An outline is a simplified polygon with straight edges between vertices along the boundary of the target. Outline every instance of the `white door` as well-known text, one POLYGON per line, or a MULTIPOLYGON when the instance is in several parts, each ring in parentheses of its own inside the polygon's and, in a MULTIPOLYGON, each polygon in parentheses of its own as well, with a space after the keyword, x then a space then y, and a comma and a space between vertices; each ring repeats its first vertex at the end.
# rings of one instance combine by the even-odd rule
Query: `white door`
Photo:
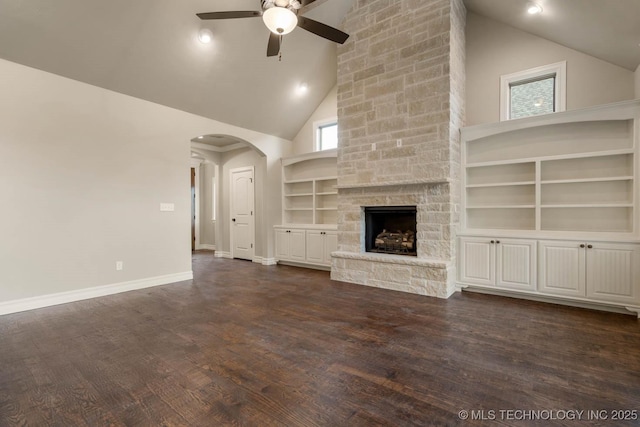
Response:
POLYGON ((539 291, 545 293, 581 297, 586 297, 585 282, 585 244, 573 241, 539 241, 539 253, 540 267, 538 281, 539 279, 539 291))
POLYGON ((536 269, 537 265, 536 256, 536 241, 528 240, 520 240, 498 239, 496 243, 497 254, 496 259, 497 264, 496 269, 496 286, 503 288, 536 291, 536 269))
POLYGON ((324 250, 324 236, 323 232, 315 230, 307 230, 306 251, 306 258, 308 262, 319 264, 323 264, 324 250))
POLYGON ((460 266, 460 281, 467 283, 495 286, 495 243, 491 243, 491 238, 476 238, 470 237, 460 239, 460 255, 461 259, 460 266))
POLYGON ((324 263, 330 266, 332 262, 331 253, 337 251, 338 245, 337 232, 331 231, 325 232, 324 251, 325 252, 324 257, 324 263))
POLYGON ((253 167, 231 169, 231 198, 231 237, 232 257, 242 259, 253 260, 254 252, 254 237, 255 233, 254 212, 254 174, 253 167))
POLYGON ((288 260, 290 257, 290 245, 289 230, 279 229, 275 229, 275 255, 277 260, 288 260))
POLYGON ((587 259, 586 263, 587 297, 605 301, 626 303, 634 305, 640 303, 640 250, 638 245, 624 244, 591 243, 587 245, 586 255, 587 259))
POLYGON ((306 258, 306 234, 305 230, 290 230, 290 244, 289 248, 290 252, 290 260, 295 261, 304 262, 306 258))

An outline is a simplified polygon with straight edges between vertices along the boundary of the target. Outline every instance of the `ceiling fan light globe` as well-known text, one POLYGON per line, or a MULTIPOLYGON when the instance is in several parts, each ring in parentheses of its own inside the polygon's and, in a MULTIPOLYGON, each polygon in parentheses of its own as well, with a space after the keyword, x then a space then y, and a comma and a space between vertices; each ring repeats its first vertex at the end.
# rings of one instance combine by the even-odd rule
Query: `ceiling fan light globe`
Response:
POLYGON ((287 8, 275 6, 277 7, 272 7, 264 11, 263 16, 263 20, 268 29, 275 34, 284 35, 290 33, 297 26, 298 22, 296 14, 287 8))

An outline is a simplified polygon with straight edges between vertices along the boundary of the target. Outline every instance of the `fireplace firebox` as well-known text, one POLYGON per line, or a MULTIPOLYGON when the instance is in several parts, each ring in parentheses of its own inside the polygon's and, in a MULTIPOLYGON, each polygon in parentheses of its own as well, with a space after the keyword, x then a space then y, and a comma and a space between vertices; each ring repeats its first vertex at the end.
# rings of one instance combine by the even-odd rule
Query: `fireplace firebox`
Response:
POLYGON ((373 252, 412 256, 417 256, 416 245, 416 234, 417 228, 416 213, 417 211, 415 206, 375 206, 375 207, 364 207, 365 227, 365 251, 373 252))

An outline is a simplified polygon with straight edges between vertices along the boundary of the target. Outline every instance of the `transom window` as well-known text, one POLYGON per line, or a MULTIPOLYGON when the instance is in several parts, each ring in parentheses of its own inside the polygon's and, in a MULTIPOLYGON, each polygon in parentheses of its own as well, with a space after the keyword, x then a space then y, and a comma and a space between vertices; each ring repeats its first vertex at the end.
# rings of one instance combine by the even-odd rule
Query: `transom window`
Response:
POLYGON ((316 140, 316 147, 317 151, 321 151, 326 150, 337 148, 338 144, 338 127, 337 120, 333 120, 319 124, 316 124, 315 138, 316 140))
POLYGON ((558 63, 519 72, 507 75, 501 76, 501 90, 500 115, 502 121, 506 120, 551 113, 566 110, 566 62, 558 63))

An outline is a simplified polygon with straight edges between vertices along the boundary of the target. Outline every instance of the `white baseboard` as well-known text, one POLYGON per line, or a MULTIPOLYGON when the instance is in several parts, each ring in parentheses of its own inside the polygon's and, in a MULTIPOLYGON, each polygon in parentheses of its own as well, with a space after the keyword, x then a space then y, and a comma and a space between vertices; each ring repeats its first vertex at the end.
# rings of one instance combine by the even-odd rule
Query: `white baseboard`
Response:
POLYGON ((214 251, 216 250, 216 246, 215 245, 207 244, 200 244, 198 248, 199 249, 206 250, 210 250, 214 251))
POLYGON ((136 280, 101 286, 28 298, 4 302, 0 302, 0 315, 8 314, 46 307, 78 301, 125 292, 173 283, 193 279, 193 271, 178 273, 136 280))
POLYGON ((232 256, 230 252, 222 251, 216 251, 214 256, 218 258, 225 258, 232 259, 232 256))
POLYGON ((254 256, 253 261, 255 263, 259 263, 259 264, 268 266, 269 265, 276 265, 278 261, 274 258, 266 258, 258 256, 254 256))

